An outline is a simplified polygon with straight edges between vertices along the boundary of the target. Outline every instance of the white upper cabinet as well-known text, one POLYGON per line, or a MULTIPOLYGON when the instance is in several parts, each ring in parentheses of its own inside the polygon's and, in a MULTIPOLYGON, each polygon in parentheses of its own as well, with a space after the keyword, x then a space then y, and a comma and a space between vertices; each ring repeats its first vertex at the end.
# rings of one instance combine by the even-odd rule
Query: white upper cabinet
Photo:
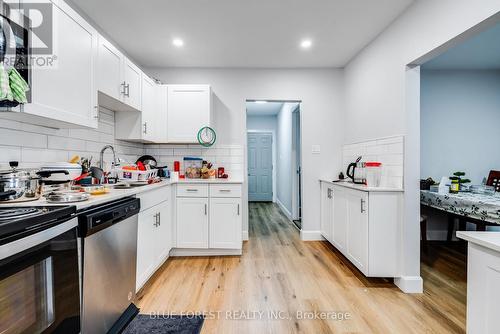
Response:
POLYGON ((124 103, 138 110, 141 110, 141 93, 142 75, 142 71, 135 65, 126 58, 124 60, 123 74, 124 80, 124 103))
POLYGON ((108 41, 103 36, 99 36, 97 59, 97 88, 99 92, 99 105, 100 105, 115 111, 140 111, 142 107, 141 89, 142 85, 142 71, 119 51, 115 46, 108 41))
POLYGON ((124 84, 122 78, 122 68, 124 57, 122 53, 103 37, 99 35, 98 58, 97 66, 98 90, 101 92, 117 100, 121 100, 124 89, 124 84))
POLYGON ((210 126, 211 122, 211 90, 209 85, 168 85, 167 108, 167 130, 168 142, 175 143, 197 143, 197 135, 199 130, 205 126, 210 126))
POLYGON ((165 86, 156 84, 152 79, 145 75, 142 75, 142 83, 141 96, 142 104, 141 111, 127 111, 115 113, 115 136, 117 139, 152 143, 167 142, 167 115, 166 104, 167 94, 165 86))
POLYGON ((98 124, 98 115, 95 76, 95 66, 97 55, 98 34, 96 30, 63 1, 53 1, 54 53, 57 57, 52 68, 34 66, 32 72, 32 103, 26 104, 21 114, 32 115, 34 123, 43 125, 59 127, 85 127, 96 128, 98 124))

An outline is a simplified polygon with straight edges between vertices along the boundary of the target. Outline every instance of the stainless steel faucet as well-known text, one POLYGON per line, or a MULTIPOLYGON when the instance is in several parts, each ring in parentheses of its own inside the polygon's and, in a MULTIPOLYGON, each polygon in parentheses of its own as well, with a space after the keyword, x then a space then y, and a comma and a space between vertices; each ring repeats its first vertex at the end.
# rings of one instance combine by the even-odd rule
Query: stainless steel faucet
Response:
POLYGON ((99 167, 102 171, 103 170, 104 164, 104 153, 107 149, 111 149, 111 150, 113 154, 113 164, 116 165, 116 156, 115 152, 114 147, 110 145, 105 145, 100 152, 100 156, 99 167))

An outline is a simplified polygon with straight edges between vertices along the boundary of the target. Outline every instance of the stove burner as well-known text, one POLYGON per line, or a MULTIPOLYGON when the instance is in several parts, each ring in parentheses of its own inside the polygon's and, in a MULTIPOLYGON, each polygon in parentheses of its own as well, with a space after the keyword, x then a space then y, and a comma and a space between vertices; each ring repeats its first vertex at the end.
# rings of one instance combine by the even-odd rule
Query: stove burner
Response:
POLYGON ((43 209, 37 208, 6 208, 4 209, 0 208, 0 221, 2 221, 23 218, 28 217, 39 214, 39 213, 43 212, 43 209))

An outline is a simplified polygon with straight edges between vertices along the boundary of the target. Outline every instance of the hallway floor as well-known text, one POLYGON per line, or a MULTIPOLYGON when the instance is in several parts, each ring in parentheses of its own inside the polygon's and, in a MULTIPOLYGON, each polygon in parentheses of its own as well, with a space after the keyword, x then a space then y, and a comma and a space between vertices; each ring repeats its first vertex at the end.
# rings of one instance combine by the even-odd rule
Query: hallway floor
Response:
POLYGON ((437 243, 430 243, 428 253, 422 257, 422 275, 424 279, 424 293, 417 295, 404 294, 387 279, 367 279, 327 242, 302 242, 296 227, 284 216, 276 205, 271 203, 250 203, 249 230, 249 241, 245 242, 242 256, 214 257, 184 257, 170 258, 139 294, 138 305, 144 315, 151 312, 162 313, 205 312, 206 318, 202 333, 327 333, 351 332, 364 333, 465 333, 465 312, 466 274, 465 256, 462 251, 437 243), (305 315, 316 320, 303 319, 305 315))

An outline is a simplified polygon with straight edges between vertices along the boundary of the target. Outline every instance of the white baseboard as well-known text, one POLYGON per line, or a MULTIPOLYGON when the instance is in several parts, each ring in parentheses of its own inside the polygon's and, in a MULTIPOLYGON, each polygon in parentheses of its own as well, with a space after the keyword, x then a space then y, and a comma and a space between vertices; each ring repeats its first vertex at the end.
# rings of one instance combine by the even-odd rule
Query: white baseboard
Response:
POLYGON ((302 241, 321 241, 326 240, 322 235, 320 231, 309 231, 301 230, 300 232, 300 236, 302 241))
POLYGON ((174 257, 179 256, 225 256, 238 255, 242 255, 242 249, 189 249, 175 248, 170 251, 170 256, 174 257))
POLYGON ((423 293, 423 281, 421 277, 419 276, 403 276, 395 278, 394 277, 394 282, 397 287, 402 291, 406 293, 423 293))
POLYGON ((276 203, 280 208, 285 215, 290 220, 292 220, 292 215, 283 204, 277 197, 276 202, 276 203))
POLYGON ((242 234, 242 238, 244 241, 248 241, 249 239, 249 235, 248 231, 243 231, 242 234))

